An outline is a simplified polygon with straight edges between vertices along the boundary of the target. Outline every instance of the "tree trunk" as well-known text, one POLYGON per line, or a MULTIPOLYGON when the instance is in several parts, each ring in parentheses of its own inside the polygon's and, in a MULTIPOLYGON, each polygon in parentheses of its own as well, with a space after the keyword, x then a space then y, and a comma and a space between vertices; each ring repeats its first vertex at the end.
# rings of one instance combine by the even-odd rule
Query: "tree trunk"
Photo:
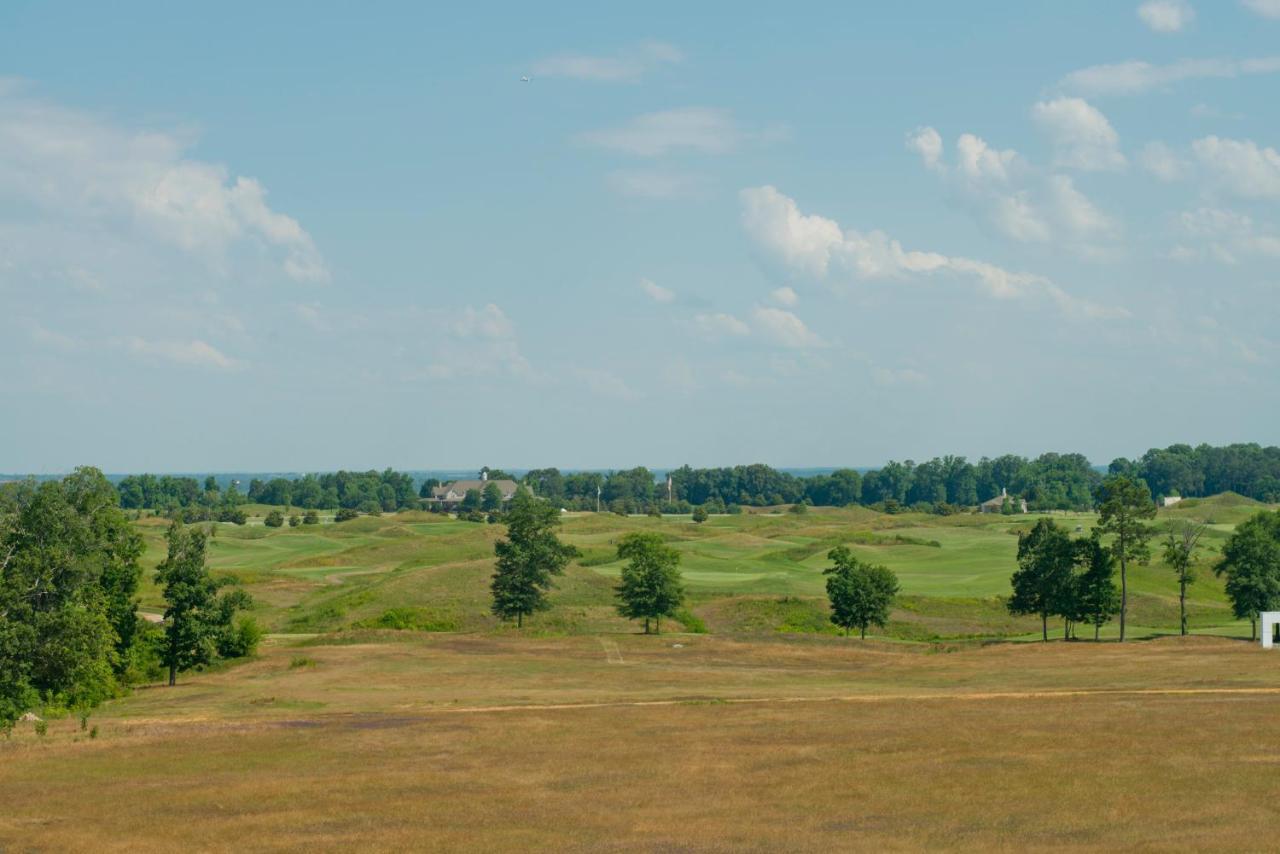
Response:
POLYGON ((1126 637, 1127 592, 1127 564, 1124 552, 1124 545, 1122 541, 1121 546, 1121 571, 1122 593, 1120 615, 1120 642, 1124 642, 1126 637))
POLYGON ((644 634, 650 634, 650 618, 646 617, 644 625, 644 634))
POLYGON ((1064 619, 1064 640, 1070 640, 1070 622, 1064 619))
POLYGON ((522 628, 522 619, 523 613, 518 611, 517 616, 517 628, 522 628))
POLYGON ((1180 619, 1181 635, 1186 636, 1188 632, 1187 629, 1186 603, 1186 585, 1185 580, 1180 580, 1180 619))
POLYGON ((861 638, 865 640, 866 636, 866 625, 862 625, 861 628, 861 638))
POLYGON ((1042 641, 1047 643, 1047 613, 1042 613, 1042 641))
POLYGON ((661 616, 659 615, 655 617, 655 633, 660 635, 661 631, 661 616))
POLYGON ((844 636, 847 638, 849 635, 850 631, 850 627, 846 625, 845 627, 844 625, 844 636))
POLYGON ((171 661, 169 668, 168 685, 171 687, 176 685, 176 663, 171 661))
POLYGON ((1250 619, 1251 626, 1251 640, 1257 640, 1257 626, 1256 619, 1250 619))
POLYGON ((1095 622, 1095 642, 1099 642, 1100 628, 1100 624, 1095 622))

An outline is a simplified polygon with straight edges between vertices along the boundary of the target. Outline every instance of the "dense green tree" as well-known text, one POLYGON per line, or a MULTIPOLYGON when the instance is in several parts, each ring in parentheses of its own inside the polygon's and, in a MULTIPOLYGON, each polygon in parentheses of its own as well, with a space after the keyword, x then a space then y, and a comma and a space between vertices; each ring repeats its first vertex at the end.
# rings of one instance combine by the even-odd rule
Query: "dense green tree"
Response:
POLYGON ((834 624, 844 629, 846 636, 852 628, 859 628, 861 637, 865 639, 868 626, 873 625, 883 628, 887 622, 899 585, 895 574, 884 566, 860 562, 846 546, 837 546, 827 554, 833 565, 823 571, 827 575, 826 588, 832 612, 830 618, 834 624))
POLYGON ((441 481, 437 478, 431 477, 424 480, 419 490, 419 497, 424 499, 433 497, 433 490, 441 485, 441 481))
POLYGON ((491 512, 501 510, 503 503, 503 495, 501 487, 498 484, 491 481, 486 484, 481 494, 481 509, 491 512))
POLYGON ((637 532, 622 536, 617 549, 618 559, 628 561, 622 568, 620 582, 615 591, 618 600, 617 609, 620 615, 629 619, 643 619, 645 635, 650 633, 650 621, 654 620, 659 634, 662 616, 672 616, 684 601, 684 591, 678 566, 681 553, 667 545, 660 534, 648 532, 637 532))
POLYGON ((1110 548, 1121 569, 1120 642, 1126 640, 1127 594, 1127 568, 1129 563, 1145 564, 1150 558, 1149 540, 1153 530, 1142 521, 1155 517, 1156 508, 1147 485, 1126 475, 1112 475, 1103 482, 1099 490, 1099 533, 1112 536, 1110 548))
POLYGON ((285 521, 283 513, 278 509, 271 509, 264 519, 264 525, 273 528, 279 528, 283 526, 285 521))
POLYGON ((692 522, 699 524, 704 523, 710 517, 705 506, 699 505, 692 510, 692 522))
POLYGON ((1188 624, 1186 608, 1187 588, 1196 581, 1195 563, 1197 558, 1196 549, 1206 529, 1205 525, 1191 522, 1187 520, 1182 520, 1170 524, 1166 534, 1163 557, 1166 563, 1174 572, 1179 585, 1180 629, 1182 635, 1188 635, 1188 624))
POLYGON ((290 527, 298 527, 301 523, 301 517, 296 513, 292 513, 288 518, 288 523, 290 527))
POLYGON ((1099 639, 1100 628, 1120 610, 1120 596, 1114 582, 1114 558, 1097 536, 1077 539, 1074 544, 1076 572, 1073 588, 1074 597, 1070 605, 1072 620, 1093 625, 1095 632, 1095 641, 1099 639))
POLYGON ((97 469, 81 468, 63 481, 19 485, 0 502, 0 729, 7 729, 22 712, 38 703, 63 707, 89 708, 117 691, 125 657, 137 637, 134 595, 139 577, 140 539, 124 517, 114 490, 97 469))
POLYGON ((355 519, 360 516, 360 512, 356 509, 343 507, 336 512, 334 520, 336 524, 346 521, 355 519))
POLYGON ((208 571, 206 563, 206 540, 204 532, 196 527, 186 527, 175 521, 167 532, 168 554, 156 569, 156 583, 161 589, 166 605, 164 616, 164 638, 160 657, 168 670, 168 685, 174 686, 178 672, 209 663, 217 656, 220 645, 231 631, 235 613, 251 605, 248 595, 238 588, 219 595, 219 589, 231 582, 214 579, 208 571))
POLYGON ((1042 639, 1047 641, 1047 617, 1068 611, 1072 590, 1075 554, 1068 533, 1050 519, 1041 518, 1030 531, 1020 533, 1017 553, 1018 567, 1011 578, 1012 594, 1006 605, 1010 613, 1016 615, 1039 615, 1042 621, 1042 639))
POLYGON ((1226 576, 1225 590, 1232 603, 1233 613, 1237 618, 1250 620, 1251 626, 1251 637, 1256 639, 1259 613, 1280 608, 1280 512, 1261 512, 1239 525, 1222 548, 1222 558, 1215 568, 1215 574, 1226 576))
POLYGON ((303 525, 317 525, 321 522, 318 513, 314 510, 307 510, 303 517, 303 525))
POLYGON ((463 512, 470 512, 479 510, 483 501, 481 491, 477 489, 468 489, 459 505, 459 510, 463 512))
POLYGON ((492 612, 504 620, 515 619, 519 628, 525 616, 547 608, 546 593, 553 585, 553 578, 561 574, 569 560, 578 553, 575 548, 560 541, 554 532, 560 523, 558 508, 546 501, 533 496, 522 488, 513 498, 504 520, 508 536, 495 542, 496 568, 491 582, 492 612))

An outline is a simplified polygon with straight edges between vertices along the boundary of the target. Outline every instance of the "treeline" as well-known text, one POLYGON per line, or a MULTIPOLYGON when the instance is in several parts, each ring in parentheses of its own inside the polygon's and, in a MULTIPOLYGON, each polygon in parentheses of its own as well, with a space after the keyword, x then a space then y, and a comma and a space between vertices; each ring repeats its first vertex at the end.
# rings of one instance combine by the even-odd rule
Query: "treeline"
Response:
MULTIPOLYGON (((633 513, 657 511, 686 513, 698 505, 712 512, 731 512, 740 507, 804 503, 819 506, 868 505, 891 513, 906 509, 942 513, 956 512, 1007 493, 1027 501, 1029 510, 1082 510, 1096 507, 1103 476, 1084 455, 1072 453, 1047 453, 1031 458, 1010 454, 971 462, 962 456, 942 456, 923 462, 891 461, 879 469, 862 472, 847 468, 805 478, 761 464, 715 468, 681 467, 669 472, 671 490, 651 469, 639 467, 609 472, 562 472, 556 468, 531 469, 522 479, 495 469, 484 469, 491 479, 520 480, 536 494, 569 509, 633 513)), ((388 469, 383 471, 347 472, 252 480, 244 497, 233 484, 221 491, 211 476, 202 485, 194 478, 147 475, 126 476, 119 484, 122 507, 149 508, 175 515, 178 510, 206 508, 208 518, 218 518, 243 501, 308 509, 350 509, 370 514, 419 507, 439 481, 429 478, 416 490, 413 475, 388 469)), ((1262 501, 1280 501, 1280 448, 1245 443, 1220 447, 1179 445, 1151 450, 1136 460, 1116 459, 1108 470, 1145 482, 1155 498, 1178 495, 1188 497, 1231 491, 1262 501)), ((187 512, 190 521, 201 517, 187 512)))
POLYGON ((39 707, 52 712, 78 712, 83 718, 100 702, 123 691, 130 683, 154 680, 168 670, 171 684, 178 671, 253 652, 261 632, 249 619, 234 620, 236 612, 250 605, 247 595, 239 591, 217 592, 225 583, 210 577, 206 569, 203 534, 175 523, 170 532, 168 558, 157 568, 156 579, 167 604, 163 625, 139 618, 136 597, 142 577, 143 540, 120 506, 121 496, 97 469, 80 468, 61 481, 7 483, 0 486, 0 731, 8 730, 23 713, 39 707))

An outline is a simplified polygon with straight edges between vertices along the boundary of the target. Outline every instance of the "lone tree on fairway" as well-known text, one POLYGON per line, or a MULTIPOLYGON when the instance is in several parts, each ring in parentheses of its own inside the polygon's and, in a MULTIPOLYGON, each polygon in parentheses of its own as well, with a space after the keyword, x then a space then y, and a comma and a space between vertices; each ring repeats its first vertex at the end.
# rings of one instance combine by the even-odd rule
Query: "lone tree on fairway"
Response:
POLYGON ((174 521, 167 533, 168 555, 156 569, 156 583, 161 586, 166 604, 164 615, 164 639, 160 658, 169 670, 168 685, 174 686, 179 671, 210 662, 216 657, 220 640, 232 632, 232 621, 236 611, 250 606, 251 598, 239 588, 219 596, 218 589, 231 582, 215 579, 209 574, 206 564, 206 540, 204 532, 196 527, 185 527, 174 521))
POLYGON ((1074 579, 1074 619, 1094 626, 1096 642, 1099 638, 1100 628, 1118 612, 1120 607, 1119 593, 1114 584, 1114 559, 1097 536, 1077 539, 1073 544, 1076 568, 1079 572, 1074 579))
POLYGON ((886 567, 864 563, 858 560, 846 546, 837 546, 827 554, 834 565, 823 571, 828 577, 826 587, 832 610, 831 621, 842 628, 847 636, 851 628, 859 627, 861 636, 865 640, 867 627, 873 625, 884 628, 899 587, 896 575, 886 567))
POLYGON ((1222 549, 1222 559, 1215 568, 1215 574, 1226 576, 1225 590, 1232 603, 1233 613, 1237 618, 1248 619, 1251 624, 1251 638, 1256 640, 1258 615, 1262 612, 1275 609, 1280 602, 1280 513, 1261 512, 1237 527, 1222 549))
POLYGON ((700 524, 708 520, 708 512, 704 506, 699 505, 693 509, 691 518, 694 523, 700 524))
POLYGON ((659 635, 661 616, 671 616, 684 601, 684 591, 678 566, 680 553, 666 545, 659 534, 638 532, 625 535, 619 542, 617 553, 619 559, 630 561, 622 569, 620 584, 614 589, 618 599, 617 611, 624 617, 630 619, 644 619, 644 633, 649 635, 651 618, 655 623, 659 635))
POLYGON ((488 482, 484 488, 481 495, 481 509, 491 512, 501 510, 503 502, 503 496, 501 487, 496 483, 492 482, 488 482))
POLYGON ((521 489, 514 497, 504 520, 508 530, 507 538, 495 542, 496 569, 491 581, 492 613, 505 620, 515 619, 520 628, 524 616, 548 608, 546 593, 553 585, 552 576, 560 575, 577 550, 556 537, 554 530, 560 523, 558 511, 552 504, 532 496, 527 490, 521 489))
POLYGON ((1196 581, 1195 565, 1196 559, 1195 550, 1206 529, 1205 525, 1183 520, 1171 525, 1167 532, 1163 557, 1165 561, 1174 571, 1179 585, 1180 627, 1182 636, 1188 635, 1188 624, 1186 610, 1186 600, 1187 588, 1196 581))
POLYGON ((1148 541, 1153 531, 1141 521, 1156 516, 1156 508, 1147 485, 1144 481, 1121 474, 1106 478, 1099 490, 1100 501, 1098 530, 1101 534, 1114 536, 1110 548, 1121 567, 1120 642, 1126 640, 1127 592, 1127 567, 1130 561, 1143 565, 1151 559, 1148 541))
POLYGON ((1032 529, 1019 535, 1017 559, 1019 567, 1011 577, 1012 594, 1006 606, 1012 615, 1039 615, 1042 620, 1042 639, 1047 642, 1047 619, 1051 614, 1071 614, 1070 600, 1073 594, 1073 568, 1075 556, 1069 534, 1050 519, 1040 519, 1032 529))

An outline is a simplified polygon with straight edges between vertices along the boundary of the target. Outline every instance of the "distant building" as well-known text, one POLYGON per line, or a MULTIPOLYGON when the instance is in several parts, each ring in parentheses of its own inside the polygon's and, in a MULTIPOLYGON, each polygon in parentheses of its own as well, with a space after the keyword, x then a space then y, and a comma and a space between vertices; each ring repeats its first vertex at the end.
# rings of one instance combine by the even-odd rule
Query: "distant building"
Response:
POLYGON ((478 480, 459 480, 433 488, 431 496, 426 501, 434 502, 448 508, 457 507, 463 500, 469 491, 474 490, 482 495, 489 483, 497 484, 502 494, 502 501, 505 503, 511 499, 518 489, 518 485, 515 481, 507 479, 501 479, 489 481, 486 473, 478 480))
POLYGON ((1001 494, 981 503, 979 507, 981 513, 993 513, 998 514, 1002 512, 1005 500, 1009 500, 1013 503, 1013 512, 1024 514, 1028 512, 1026 500, 1022 498, 1010 498, 1007 494, 1007 489, 1002 488, 1001 494))
POLYGON ((1182 496, 1166 496, 1161 499, 1161 507, 1169 507, 1177 504, 1183 500, 1182 496))

